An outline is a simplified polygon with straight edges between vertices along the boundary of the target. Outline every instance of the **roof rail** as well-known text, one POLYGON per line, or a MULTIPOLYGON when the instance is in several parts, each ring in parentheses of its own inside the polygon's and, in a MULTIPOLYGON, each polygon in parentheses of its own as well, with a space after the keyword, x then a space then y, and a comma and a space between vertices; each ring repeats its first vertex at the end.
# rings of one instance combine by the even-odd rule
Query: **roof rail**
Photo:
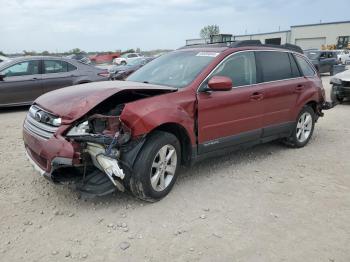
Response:
POLYGON ((254 46, 259 46, 268 47, 285 49, 297 52, 303 54, 303 51, 299 46, 287 43, 282 45, 266 44, 262 44, 260 40, 244 40, 242 41, 238 41, 234 42, 229 46, 231 47, 235 47, 254 46))
POLYGON ((235 41, 231 43, 230 47, 235 48, 239 47, 252 46, 261 46, 262 44, 260 40, 244 40, 240 41, 235 41))
POLYGON ((229 47, 231 42, 231 41, 229 42, 223 42, 207 43, 202 43, 186 45, 182 47, 178 48, 181 49, 198 48, 207 47, 214 47, 212 48, 219 47, 229 47))
POLYGON ((183 47, 179 48, 180 49, 196 48, 197 47, 201 48, 202 47, 227 47, 234 48, 250 46, 258 46, 276 48, 285 49, 289 50, 303 54, 303 50, 299 46, 287 43, 282 45, 266 44, 262 44, 260 40, 244 40, 240 41, 233 41, 219 42, 203 44, 195 44, 187 45, 183 47))

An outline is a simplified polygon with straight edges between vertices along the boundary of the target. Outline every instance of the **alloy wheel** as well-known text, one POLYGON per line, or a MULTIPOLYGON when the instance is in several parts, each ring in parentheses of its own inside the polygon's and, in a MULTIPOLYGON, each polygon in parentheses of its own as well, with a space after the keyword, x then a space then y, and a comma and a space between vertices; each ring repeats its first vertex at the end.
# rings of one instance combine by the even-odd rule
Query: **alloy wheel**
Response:
POLYGON ((308 112, 304 112, 300 117, 297 124, 296 131, 296 136, 297 140, 301 143, 305 142, 310 136, 312 129, 313 122, 311 114, 308 112))
POLYGON ((177 163, 177 155, 175 147, 169 144, 162 147, 158 152, 155 157, 152 164, 150 177, 151 181, 152 188, 156 191, 162 191, 166 189, 172 181, 174 177, 176 169, 177 163))

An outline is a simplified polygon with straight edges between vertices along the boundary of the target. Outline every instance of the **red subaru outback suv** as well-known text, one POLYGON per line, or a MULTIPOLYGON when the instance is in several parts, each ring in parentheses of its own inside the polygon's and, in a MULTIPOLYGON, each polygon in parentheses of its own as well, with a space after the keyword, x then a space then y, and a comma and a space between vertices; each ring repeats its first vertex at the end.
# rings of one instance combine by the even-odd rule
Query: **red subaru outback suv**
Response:
POLYGON ((46 94, 38 98, 31 107, 24 123, 23 136, 26 152, 30 161, 41 174, 55 182, 75 181, 78 189, 88 194, 101 195, 117 190, 130 190, 136 197, 150 201, 156 201, 167 195, 174 185, 180 165, 190 165, 199 160, 244 147, 279 139, 293 147, 303 147, 308 143, 313 133, 315 123, 326 107, 324 89, 315 69, 307 58, 299 52, 297 46, 286 46, 278 48, 263 45, 257 42, 242 41, 229 44, 216 44, 201 46, 187 46, 162 56, 146 65, 128 77, 127 81, 111 81, 91 83, 57 90, 46 94))

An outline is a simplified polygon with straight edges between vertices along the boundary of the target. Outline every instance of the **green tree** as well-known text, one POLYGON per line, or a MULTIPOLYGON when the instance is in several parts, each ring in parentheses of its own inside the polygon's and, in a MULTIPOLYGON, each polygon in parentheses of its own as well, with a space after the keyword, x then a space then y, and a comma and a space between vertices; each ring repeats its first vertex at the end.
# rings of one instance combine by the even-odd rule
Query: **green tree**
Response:
POLYGON ((51 54, 47 51, 43 51, 42 54, 43 56, 47 56, 51 54))
POLYGON ((1 50, 0 53, 1 56, 6 56, 5 53, 4 54, 1 50))
POLYGON ((75 54, 79 54, 85 52, 83 51, 78 48, 75 48, 71 50, 70 53, 75 54))
POLYGON ((204 39, 206 38, 210 38, 211 35, 215 35, 220 33, 220 31, 219 26, 215 24, 216 25, 210 25, 203 27, 200 31, 200 37, 204 39))

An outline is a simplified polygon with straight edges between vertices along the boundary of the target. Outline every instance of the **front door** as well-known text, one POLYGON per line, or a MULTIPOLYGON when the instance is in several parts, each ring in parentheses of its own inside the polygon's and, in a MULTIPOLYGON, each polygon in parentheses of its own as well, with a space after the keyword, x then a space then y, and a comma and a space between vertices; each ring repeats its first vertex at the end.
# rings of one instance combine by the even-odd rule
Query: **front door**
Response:
POLYGON ((40 60, 33 60, 31 61, 25 61, 14 64, 5 69, 0 72, 0 74, 4 76, 2 80, 0 80, 0 105, 14 105, 29 104, 42 94, 45 92, 42 87, 40 69, 40 60))
POLYGON ((262 122, 264 93, 261 87, 256 84, 256 68, 254 52, 248 51, 233 54, 224 60, 210 75, 200 88, 198 94, 198 153, 200 154, 256 140, 260 138, 262 130, 262 122), (233 83, 233 88, 228 91, 205 91, 208 82, 210 78, 216 75, 230 77, 233 83))

